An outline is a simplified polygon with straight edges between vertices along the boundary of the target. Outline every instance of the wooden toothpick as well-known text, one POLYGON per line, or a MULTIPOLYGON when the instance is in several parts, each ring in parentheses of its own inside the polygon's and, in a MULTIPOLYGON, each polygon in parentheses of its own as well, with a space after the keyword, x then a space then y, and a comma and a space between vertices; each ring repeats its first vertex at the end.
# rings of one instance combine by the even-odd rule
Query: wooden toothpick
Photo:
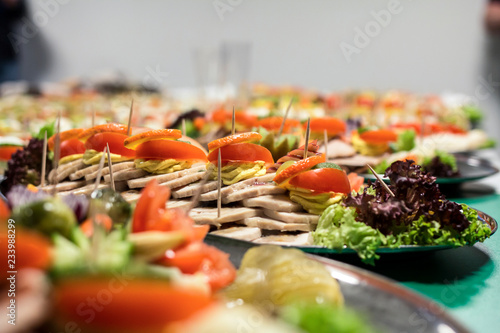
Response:
POLYGON ((304 158, 305 160, 308 156, 308 146, 309 142, 310 128, 310 118, 308 118, 306 132, 305 141, 304 158))
POLYGON ((106 146, 108 162, 108 165, 110 177, 110 184, 113 191, 115 191, 115 186, 113 173, 112 164, 110 153, 109 145, 107 142, 106 146))
POLYGON ((47 131, 45 131, 44 135, 43 148, 42 157, 42 161, 41 178, 40 187, 44 187, 45 185, 45 181, 46 165, 47 147, 47 131))
POLYGON ((187 136, 186 133, 186 125, 185 118, 182 118, 182 134, 183 136, 187 136))
POLYGON ((57 192, 58 176, 58 168, 60 156, 60 128, 61 116, 61 112, 59 112, 58 115, 54 145, 54 157, 53 162, 54 176, 54 180, 53 184, 52 193, 54 196, 57 192))
POLYGON ((222 167, 221 164, 221 151, 219 148, 218 153, 218 162, 217 166, 218 170, 217 169, 218 174, 217 179, 217 218, 220 218, 221 216, 221 185, 222 187, 221 172, 222 167))
POLYGON ((395 195, 390 189, 387 185, 379 176, 372 167, 368 164, 365 165, 370 169, 370 170, 376 178, 381 184, 386 191, 393 197, 395 197, 395 195))
POLYGON ((103 167, 107 148, 104 148, 99 164, 99 166, 95 183, 94 188, 95 191, 98 187, 100 183, 102 172, 103 167))
POLYGON ((95 108, 92 108, 92 115, 91 126, 93 127, 95 126, 95 122, 96 114, 95 108))
POLYGON ((325 158, 327 162, 328 160, 328 136, 327 131, 328 130, 324 129, 324 140, 325 154, 325 158))
POLYGON ((235 109, 233 105, 232 116, 232 124, 231 135, 234 135, 235 133, 235 109))
POLYGON ((133 112, 134 100, 132 99, 129 115, 127 130, 127 136, 130 136, 131 132, 131 126, 132 116, 133 112))
POLYGON ((292 97, 285 112, 280 128, 277 135, 277 138, 279 138, 282 134, 285 124, 287 118, 291 107, 293 103, 294 98, 292 97))

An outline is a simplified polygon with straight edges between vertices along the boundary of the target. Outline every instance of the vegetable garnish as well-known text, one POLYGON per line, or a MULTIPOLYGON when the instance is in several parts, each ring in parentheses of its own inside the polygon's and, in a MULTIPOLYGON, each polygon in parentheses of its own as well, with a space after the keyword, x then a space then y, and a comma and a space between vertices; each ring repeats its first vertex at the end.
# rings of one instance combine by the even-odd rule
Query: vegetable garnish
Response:
POLYGON ((135 149, 141 144, 148 141, 157 140, 170 140, 181 139, 182 135, 181 131, 177 129, 160 129, 158 130, 154 130, 143 132, 133 136, 127 138, 124 142, 125 147, 129 149, 135 149))
POLYGON ((254 142, 259 141, 262 137, 260 133, 254 132, 244 132, 246 133, 241 133, 233 135, 228 136, 220 139, 215 140, 209 143, 208 144, 209 153, 215 150, 231 144, 242 143, 254 142))
POLYGON ((272 158, 271 153, 265 148, 261 146, 255 144, 249 143, 237 143, 235 144, 227 145, 213 151, 209 153, 208 158, 209 162, 217 166, 217 156, 219 149, 221 152, 221 159, 223 167, 226 163, 234 162, 248 162, 263 161, 266 165, 270 165, 274 162, 272 158))
POLYGON ((359 134, 360 138, 368 143, 373 144, 383 144, 397 141, 398 137, 396 133, 394 131, 387 129, 380 129, 378 130, 371 130, 365 131, 359 134))
POLYGON ((155 160, 165 160, 170 159, 188 161, 195 161, 206 162, 206 155, 202 150, 195 146, 186 142, 169 140, 154 140, 141 143, 136 150, 136 159, 155 160))
POLYGON ((93 150, 98 152, 102 152, 106 148, 106 144, 108 144, 112 154, 119 155, 126 157, 131 158, 135 156, 135 151, 130 149, 125 148, 124 144, 124 140, 127 138, 126 134, 115 132, 99 132, 87 138, 85 142, 85 148, 88 150, 93 150))
POLYGON ((395 196, 391 197, 378 181, 358 194, 352 194, 341 204, 332 205, 325 210, 320 219, 317 229, 313 234, 314 243, 339 250, 346 247, 356 250, 363 261, 372 264, 377 257, 376 250, 380 247, 396 248, 402 245, 444 245, 461 246, 485 240, 491 234, 491 230, 488 226, 478 219, 477 212, 467 206, 448 201, 440 191, 434 177, 422 172, 421 167, 410 161, 396 161, 388 168, 385 174, 391 181, 390 188, 395 196))
POLYGON ((88 129, 83 131, 78 137, 80 140, 85 141, 92 136, 99 133, 117 133, 126 135, 127 131, 127 126, 126 126, 122 124, 112 123, 109 123, 105 124, 97 125, 88 129))
MULTIPOLYGON (((61 143, 67 140, 74 139, 79 139, 80 135, 84 132, 84 129, 78 128, 74 129, 72 129, 65 131, 64 131, 59 134, 61 143)), ((49 150, 53 150, 54 149, 55 135, 54 135, 49 138, 47 142, 49 150)))
POLYGON ((273 180, 275 182, 279 185, 283 184, 288 179, 295 176, 300 173, 312 168, 315 165, 326 161, 325 154, 320 154, 322 155, 317 155, 311 156, 305 159, 299 160, 294 163, 281 171, 277 173, 273 180))
POLYGON ((209 284, 214 291, 226 286, 234 280, 236 271, 230 262, 228 255, 215 248, 203 243, 203 239, 208 231, 207 227, 195 227, 193 221, 183 210, 175 209, 166 209, 166 202, 170 196, 169 188, 158 185, 156 181, 152 179, 144 189, 137 204, 133 219, 132 232, 160 231, 169 232, 183 232, 185 241, 175 248, 166 252, 163 257, 159 258, 157 263, 164 265, 178 267, 183 273, 192 274, 200 272, 205 275, 209 284))
MULTIPOLYGON (((265 128, 266 130, 275 131, 279 131, 283 122, 283 117, 268 117, 262 119, 258 121, 258 126, 265 128)), ((287 118, 284 123, 282 132, 285 133, 290 133, 292 129, 296 128, 300 128, 301 126, 300 122, 298 120, 294 119, 287 118)))
MULTIPOLYGON (((345 133, 347 127, 345 122, 339 119, 332 117, 323 117, 321 118, 312 118, 310 121, 310 127, 311 133, 319 134, 323 135, 325 129, 330 137, 345 133)), ((305 131, 306 123, 304 123, 303 128, 305 131)))
POLYGON ((197 312, 213 304, 213 298, 196 290, 191 290, 187 287, 178 286, 161 279, 148 278, 125 275, 117 278, 113 278, 106 276, 89 276, 68 278, 56 284, 54 299, 54 311, 57 315, 60 327, 67 327, 68 322, 74 323, 74 326, 85 332, 162 332, 168 324, 188 318, 197 312), (111 301, 99 305, 100 312, 92 310, 89 300, 97 295, 109 295, 111 301))

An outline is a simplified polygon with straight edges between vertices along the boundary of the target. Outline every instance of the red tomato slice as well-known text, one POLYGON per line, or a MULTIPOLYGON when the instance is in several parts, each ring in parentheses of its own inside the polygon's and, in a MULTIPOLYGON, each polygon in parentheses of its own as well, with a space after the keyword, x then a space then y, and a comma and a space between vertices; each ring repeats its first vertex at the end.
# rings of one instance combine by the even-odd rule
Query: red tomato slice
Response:
POLYGON ((366 131, 362 133, 359 135, 361 139, 369 143, 374 144, 382 144, 397 141, 397 135, 394 131, 387 129, 381 129, 379 130, 372 130, 366 131))
POLYGON ((207 277, 212 290, 216 291, 230 284, 236 278, 236 270, 229 260, 229 254, 223 252, 214 247, 201 242, 196 242, 175 251, 168 251, 165 257, 158 262, 164 265, 178 267, 184 274, 193 274, 199 272, 204 273, 207 277))
POLYGON ((130 149, 125 148, 124 144, 124 140, 129 137, 126 134, 105 132, 99 133, 93 135, 86 140, 85 145, 85 149, 92 149, 101 152, 105 149, 108 142, 111 153, 116 154, 127 157, 135 157, 135 151, 130 149))
POLYGON ((132 226, 132 232, 153 231, 182 231, 185 235, 186 241, 191 242, 195 240, 203 239, 209 229, 195 229, 193 220, 180 209, 166 209, 166 204, 170 196, 170 190, 167 186, 159 186, 156 180, 151 180, 141 192, 141 196, 138 201, 134 212, 132 226))
MULTIPOLYGON (((332 136, 346 132, 346 126, 345 122, 339 119, 331 117, 325 117, 321 118, 314 118, 310 120, 310 131, 315 132, 320 132, 322 135, 326 128, 328 135, 332 136)), ((308 123, 304 123, 302 128, 306 129, 308 123)))
POLYGON ((136 158, 147 159, 165 160, 170 159, 196 161, 206 162, 206 155, 201 149, 191 144, 179 141, 167 140, 156 140, 152 141, 148 141, 141 144, 137 147, 136 154, 136 158))
POLYGON ((0 149, 0 161, 6 161, 10 160, 12 154, 19 150, 24 148, 20 146, 1 146, 0 149))
POLYGON ((319 193, 334 192, 348 194, 351 192, 351 186, 348 178, 344 171, 332 168, 323 168, 319 169, 314 169, 299 174, 291 179, 290 178, 289 184, 293 186, 310 190, 319 193))
MULTIPOLYGON (((60 148, 60 156, 61 158, 75 154, 83 154, 85 151, 85 144, 79 140, 75 138, 71 139, 69 139, 62 142, 61 141, 60 148)), ((111 151, 111 146, 110 149, 111 151)))
POLYGON ((223 165, 229 162, 247 162, 264 161, 266 165, 270 165, 274 163, 272 156, 268 149, 264 147, 255 144, 249 143, 237 143, 224 146, 209 153, 208 158, 209 162, 217 166, 218 154, 220 148, 221 154, 221 161, 223 165))
POLYGON ((54 308, 57 322, 64 326, 69 322, 73 322, 86 332, 151 332, 155 333, 164 332, 166 325, 175 321, 184 320, 213 303, 212 297, 197 291, 172 285, 169 281, 142 278, 138 277, 132 278, 126 275, 114 276, 110 275, 109 277, 81 277, 69 278, 61 281, 55 286, 54 299, 54 308))
POLYGON ((347 175, 347 176, 349 180, 351 188, 352 191, 358 192, 363 184, 364 182, 364 178, 358 175, 357 173, 352 172, 347 175))

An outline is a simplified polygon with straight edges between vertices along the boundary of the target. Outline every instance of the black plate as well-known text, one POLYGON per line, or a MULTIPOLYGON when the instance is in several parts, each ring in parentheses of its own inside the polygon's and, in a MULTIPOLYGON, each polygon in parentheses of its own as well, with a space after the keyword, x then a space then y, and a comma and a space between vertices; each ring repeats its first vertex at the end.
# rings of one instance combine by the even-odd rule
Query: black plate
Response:
MULTIPOLYGON (((499 170, 491 164, 488 160, 478 157, 465 154, 455 154, 458 169, 460 173, 459 177, 442 178, 440 177, 436 179, 436 183, 441 184, 458 184, 470 181, 482 179, 493 175, 499 172, 499 170)), ((372 173, 360 175, 366 179, 364 180, 375 180, 376 178, 372 173)), ((390 182, 388 178, 383 178, 386 183, 390 182)), ((378 175, 380 176, 382 179, 382 175, 378 175)))
MULTIPOLYGON (((410 333, 425 332, 434 333, 451 332, 464 333, 469 331, 444 311, 442 307, 432 301, 417 294, 406 288, 399 285, 394 281, 356 267, 329 259, 311 255, 312 259, 319 261, 326 267, 332 276, 338 280, 346 305, 368 318, 371 324, 376 327, 382 332, 405 332, 410 333)), ((230 259, 234 265, 238 267, 245 252, 256 244, 208 234, 204 242, 217 247, 230 255, 230 259)))

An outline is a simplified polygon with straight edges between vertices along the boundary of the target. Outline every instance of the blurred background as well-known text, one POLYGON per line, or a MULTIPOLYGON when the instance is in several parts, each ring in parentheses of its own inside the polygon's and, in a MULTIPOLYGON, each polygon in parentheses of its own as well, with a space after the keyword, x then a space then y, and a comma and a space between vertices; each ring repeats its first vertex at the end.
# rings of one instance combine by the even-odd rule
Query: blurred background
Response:
POLYGON ((272 85, 291 85, 326 91, 340 91, 348 89, 402 90, 414 93, 437 94, 449 91, 469 95, 487 114, 483 125, 488 133, 499 139, 500 77, 498 73, 499 51, 497 38, 485 28, 485 18, 488 1, 445 0, 437 2, 429 0, 417 1, 361 0, 357 1, 297 0, 252 0, 165 1, 81 0, 27 0, 27 14, 18 22, 14 44, 19 61, 21 79, 36 82, 53 82, 74 78, 98 77, 118 73, 131 80, 163 89, 188 88, 226 83, 261 82, 272 85))

